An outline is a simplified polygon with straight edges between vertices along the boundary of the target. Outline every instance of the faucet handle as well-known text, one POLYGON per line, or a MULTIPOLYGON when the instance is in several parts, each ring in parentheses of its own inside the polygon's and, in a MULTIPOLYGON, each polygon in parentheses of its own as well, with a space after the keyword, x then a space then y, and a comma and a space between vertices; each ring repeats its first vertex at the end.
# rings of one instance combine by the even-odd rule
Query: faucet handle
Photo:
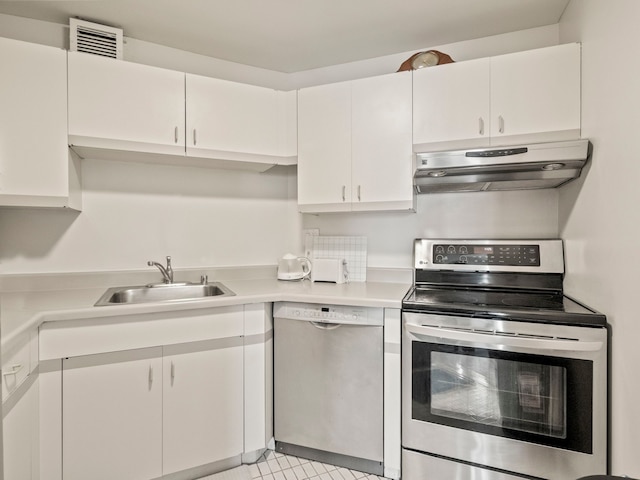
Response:
POLYGON ((208 282, 208 275, 201 275, 200 280, 200 281, 202 285, 206 285, 208 282))

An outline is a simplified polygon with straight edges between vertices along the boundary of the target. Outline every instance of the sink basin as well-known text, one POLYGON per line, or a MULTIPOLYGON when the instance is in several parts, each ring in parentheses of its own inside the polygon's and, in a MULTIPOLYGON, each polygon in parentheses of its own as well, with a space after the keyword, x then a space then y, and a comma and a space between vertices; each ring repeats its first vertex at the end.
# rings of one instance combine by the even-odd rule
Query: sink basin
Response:
POLYGON ((94 306, 133 304, 156 302, 164 302, 194 300, 212 297, 229 296, 236 294, 219 282, 213 282, 204 284, 182 283, 150 285, 144 286, 113 287, 107 290, 94 306))

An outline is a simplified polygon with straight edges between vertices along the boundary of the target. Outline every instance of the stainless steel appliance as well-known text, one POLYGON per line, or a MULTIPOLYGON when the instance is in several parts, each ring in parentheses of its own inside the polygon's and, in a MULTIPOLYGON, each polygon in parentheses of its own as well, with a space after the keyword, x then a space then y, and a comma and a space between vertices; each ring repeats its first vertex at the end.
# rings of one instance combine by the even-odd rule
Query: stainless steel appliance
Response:
POLYGON ((580 140, 467 150, 417 153, 417 167, 414 177, 414 186, 417 193, 465 192, 553 188, 558 187, 578 177, 590 154, 590 145, 587 139, 580 140))
POLYGON ((414 245, 415 264, 414 285, 403 301, 402 376, 402 480, 422 480, 426 478, 501 480, 521 479, 574 480, 587 474, 607 474, 607 363, 608 331, 605 317, 564 295, 562 287, 564 268, 562 240, 439 240, 417 239, 414 245))
POLYGON ((274 305, 274 434, 277 451, 379 475, 383 475, 383 310, 379 308, 366 308, 281 302, 274 305))

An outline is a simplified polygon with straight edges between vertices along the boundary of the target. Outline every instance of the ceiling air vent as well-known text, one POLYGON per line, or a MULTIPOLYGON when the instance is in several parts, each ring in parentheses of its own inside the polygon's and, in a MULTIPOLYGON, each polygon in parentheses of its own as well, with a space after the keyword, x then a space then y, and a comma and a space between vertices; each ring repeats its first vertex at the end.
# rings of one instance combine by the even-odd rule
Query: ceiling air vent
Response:
POLYGON ((123 30, 99 24, 78 19, 70 18, 70 51, 74 51, 92 54, 117 59, 122 59, 123 55, 123 30))

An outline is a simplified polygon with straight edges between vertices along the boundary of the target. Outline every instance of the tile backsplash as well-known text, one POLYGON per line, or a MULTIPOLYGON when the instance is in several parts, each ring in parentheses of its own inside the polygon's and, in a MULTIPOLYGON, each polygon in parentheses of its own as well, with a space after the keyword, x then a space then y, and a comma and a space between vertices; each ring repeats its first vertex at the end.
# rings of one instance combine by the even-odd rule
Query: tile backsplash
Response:
POLYGON ((325 236, 311 235, 306 237, 306 243, 309 243, 306 249, 309 253, 311 261, 318 258, 334 258, 346 260, 346 264, 349 275, 349 281, 356 282, 362 282, 366 281, 367 260, 367 237, 361 236, 325 236))

